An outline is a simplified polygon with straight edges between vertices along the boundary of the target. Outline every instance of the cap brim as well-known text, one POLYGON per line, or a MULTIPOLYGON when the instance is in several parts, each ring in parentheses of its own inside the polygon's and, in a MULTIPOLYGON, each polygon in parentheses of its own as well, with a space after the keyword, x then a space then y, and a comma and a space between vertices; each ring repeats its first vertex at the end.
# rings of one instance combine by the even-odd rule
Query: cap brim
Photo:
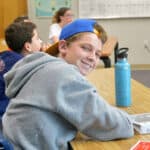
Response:
POLYGON ((56 42, 56 43, 52 45, 47 49, 46 50, 45 52, 53 56, 57 56, 59 52, 58 47, 58 42, 56 42))

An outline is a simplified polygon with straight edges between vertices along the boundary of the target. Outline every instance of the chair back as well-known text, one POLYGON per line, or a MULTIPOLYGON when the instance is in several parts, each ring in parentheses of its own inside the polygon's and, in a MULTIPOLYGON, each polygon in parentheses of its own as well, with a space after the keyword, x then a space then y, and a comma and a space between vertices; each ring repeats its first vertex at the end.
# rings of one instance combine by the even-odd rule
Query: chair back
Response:
POLYGON ((7 50, 8 50, 8 47, 6 43, 4 38, 0 38, 0 52, 7 50))

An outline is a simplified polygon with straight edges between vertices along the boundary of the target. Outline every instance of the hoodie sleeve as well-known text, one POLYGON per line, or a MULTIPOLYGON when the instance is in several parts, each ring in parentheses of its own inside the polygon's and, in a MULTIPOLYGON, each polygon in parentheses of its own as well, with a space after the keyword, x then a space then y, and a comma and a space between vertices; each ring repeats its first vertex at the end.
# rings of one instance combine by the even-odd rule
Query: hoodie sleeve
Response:
POLYGON ((107 141, 105 140, 110 140, 122 138, 128 138, 132 136, 133 136, 134 132, 132 123, 129 116, 126 112, 120 110, 110 105, 99 95, 98 94, 95 88, 85 79, 78 73, 65 72, 64 74, 61 74, 61 80, 59 83, 57 90, 57 99, 56 97, 57 103, 57 113, 58 113, 67 120, 73 125, 81 132, 85 134, 90 137, 97 139, 107 141))

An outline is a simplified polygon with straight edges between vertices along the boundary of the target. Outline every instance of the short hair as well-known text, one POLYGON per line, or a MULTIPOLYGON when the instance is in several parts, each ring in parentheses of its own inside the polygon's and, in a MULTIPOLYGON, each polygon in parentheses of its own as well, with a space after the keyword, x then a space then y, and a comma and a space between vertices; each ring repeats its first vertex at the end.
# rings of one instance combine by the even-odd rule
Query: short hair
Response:
POLYGON ((14 22, 26 22, 24 21, 29 20, 29 17, 27 16, 21 16, 17 17, 15 20, 14 18, 14 22))
POLYGON ((32 38, 34 35, 33 31, 37 28, 35 24, 31 22, 16 22, 11 24, 6 28, 5 33, 5 39, 7 44, 10 49, 18 53, 21 53, 23 49, 25 42, 30 42, 30 43, 32 42, 32 38))

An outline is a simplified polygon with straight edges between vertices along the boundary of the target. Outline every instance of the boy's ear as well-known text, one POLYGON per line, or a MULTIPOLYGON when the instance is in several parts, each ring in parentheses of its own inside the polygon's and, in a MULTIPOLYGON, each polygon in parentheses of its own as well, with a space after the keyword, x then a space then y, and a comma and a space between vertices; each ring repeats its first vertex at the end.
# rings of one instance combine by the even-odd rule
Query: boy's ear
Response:
POLYGON ((60 40, 59 42, 58 49, 59 47, 59 52, 63 54, 65 54, 67 49, 67 44, 65 40, 60 40))
POLYGON ((32 51, 31 48, 30 43, 29 42, 25 42, 24 47, 24 49, 30 52, 32 51))

